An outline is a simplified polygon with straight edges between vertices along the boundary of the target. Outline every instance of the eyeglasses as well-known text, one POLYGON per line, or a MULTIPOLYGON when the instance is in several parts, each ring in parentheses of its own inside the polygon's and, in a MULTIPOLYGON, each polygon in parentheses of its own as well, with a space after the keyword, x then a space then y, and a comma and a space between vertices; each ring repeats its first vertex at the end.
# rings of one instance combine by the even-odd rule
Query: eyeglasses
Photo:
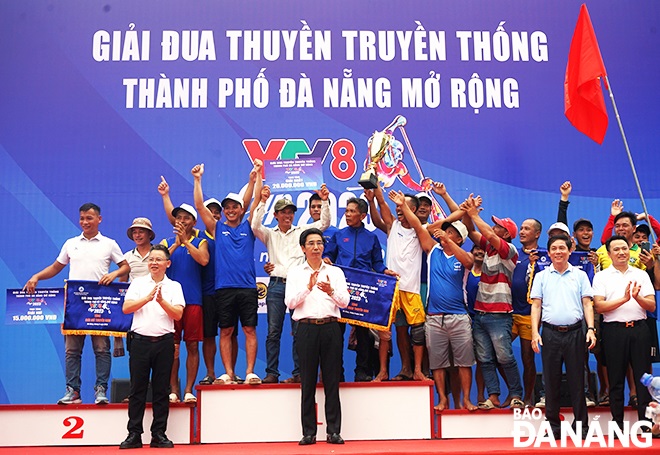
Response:
POLYGON ((168 261, 168 259, 167 258, 155 257, 150 257, 147 262, 152 263, 160 263, 168 261))
POLYGON ((315 242, 306 242, 305 245, 307 247, 313 247, 315 246, 320 247, 324 246, 324 242, 322 241, 319 241, 315 242))

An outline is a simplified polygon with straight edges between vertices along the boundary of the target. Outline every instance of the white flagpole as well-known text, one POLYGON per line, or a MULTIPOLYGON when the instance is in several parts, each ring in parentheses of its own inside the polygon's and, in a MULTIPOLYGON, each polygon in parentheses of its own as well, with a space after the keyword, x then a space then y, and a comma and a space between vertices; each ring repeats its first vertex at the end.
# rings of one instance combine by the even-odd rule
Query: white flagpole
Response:
MULTIPOLYGON (((650 228, 650 222, 648 210, 645 201, 632 157, 628 143, 618 111, 608 77, 604 75, 605 81, 613 107, 614 111, 621 134, 626 152, 641 202, 643 210, 650 228)), ((656 243, 657 239, 654 230, 650 229, 652 241, 652 243, 656 243)))

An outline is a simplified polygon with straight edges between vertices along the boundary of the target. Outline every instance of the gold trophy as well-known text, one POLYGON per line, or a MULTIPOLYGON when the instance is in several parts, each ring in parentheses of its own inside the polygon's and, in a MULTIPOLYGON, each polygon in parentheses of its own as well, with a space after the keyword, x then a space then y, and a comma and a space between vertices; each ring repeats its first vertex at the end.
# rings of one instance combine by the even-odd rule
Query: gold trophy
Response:
POLYGON ((377 188, 378 184, 377 168, 378 162, 382 159, 394 138, 393 133, 396 128, 405 125, 406 121, 405 117, 398 115, 391 124, 386 127, 383 131, 375 131, 369 139, 369 162, 364 173, 362 174, 358 182, 364 189, 373 189, 377 188))

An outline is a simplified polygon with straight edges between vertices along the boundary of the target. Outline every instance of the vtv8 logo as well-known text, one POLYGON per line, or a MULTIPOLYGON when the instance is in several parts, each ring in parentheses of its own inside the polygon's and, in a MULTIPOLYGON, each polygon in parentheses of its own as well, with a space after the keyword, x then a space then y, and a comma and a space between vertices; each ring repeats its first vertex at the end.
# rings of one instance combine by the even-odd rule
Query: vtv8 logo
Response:
POLYGON ((299 159, 303 157, 320 158, 323 164, 330 153, 330 171, 333 177, 340 181, 346 181, 352 179, 356 174, 358 167, 355 157, 356 150, 354 145, 349 139, 340 139, 336 141, 329 139, 318 139, 311 150, 304 139, 270 139, 265 149, 257 139, 244 139, 242 143, 252 163, 256 158, 263 161, 299 159))

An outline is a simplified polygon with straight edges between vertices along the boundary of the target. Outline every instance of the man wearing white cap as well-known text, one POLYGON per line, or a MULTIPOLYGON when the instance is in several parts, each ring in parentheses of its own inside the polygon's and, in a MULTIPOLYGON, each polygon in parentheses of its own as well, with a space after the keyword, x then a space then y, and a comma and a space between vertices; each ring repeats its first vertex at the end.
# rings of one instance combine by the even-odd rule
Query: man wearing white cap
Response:
POLYGON ((524 408, 525 404, 521 399, 523 393, 517 362, 512 349, 512 304, 511 281, 518 255, 517 249, 511 242, 517 235, 518 228, 511 218, 498 218, 492 215, 493 227, 479 216, 480 208, 480 198, 471 196, 459 206, 468 214, 464 218, 471 240, 486 252, 475 303, 475 315, 473 329, 477 358, 480 362, 489 397, 478 406, 483 409, 491 409, 499 406, 500 383, 496 373, 496 363, 501 365, 507 378, 511 400, 510 405, 515 408, 524 408), (479 231, 475 231, 475 224, 479 231))
POLYGON ((204 206, 202 183, 202 176, 204 172, 204 164, 194 165, 191 171, 194 178, 194 201, 208 232, 215 240, 215 284, 220 330, 220 349, 221 357, 226 373, 217 378, 215 384, 234 384, 236 380, 232 355, 232 338, 239 318, 245 335, 246 367, 245 382, 253 385, 261 383, 261 379, 254 373, 257 349, 257 341, 256 332, 258 303, 254 259, 254 246, 255 238, 250 227, 251 213, 247 220, 243 220, 245 208, 252 196, 257 174, 261 172, 262 161, 256 160, 250 175, 249 182, 244 197, 231 192, 220 202, 225 214, 226 221, 222 223, 215 219, 209 209, 204 206))
POLYGON ((175 219, 174 232, 175 236, 164 240, 160 243, 169 248, 171 264, 167 271, 167 276, 171 279, 180 283, 183 289, 186 304, 182 318, 175 322, 175 356, 170 380, 172 391, 169 401, 178 402, 179 383, 178 379, 180 344, 181 340, 185 341, 187 354, 186 367, 187 372, 183 398, 183 402, 196 402, 196 398, 192 393, 199 366, 199 343, 203 338, 202 281, 202 267, 209 263, 208 244, 206 240, 195 236, 194 229, 197 219, 197 213, 193 207, 185 203, 172 210, 172 215, 175 219))
MULTIPOLYGON (((270 277, 266 301, 268 317, 268 333, 266 341, 266 353, 267 359, 266 376, 263 383, 279 383, 279 360, 281 336, 286 309, 284 300, 285 294, 286 277, 290 267, 304 263, 304 255, 299 244, 300 235, 305 229, 314 228, 324 230, 330 225, 329 192, 324 184, 317 192, 322 202, 320 221, 307 225, 294 226, 293 221, 298 207, 289 199, 285 197, 278 200, 274 206, 274 216, 277 221, 277 226, 273 228, 267 228, 263 224, 267 201, 270 196, 270 186, 262 186, 261 176, 258 174, 255 191, 261 197, 251 221, 251 226, 255 236, 264 243, 268 251, 269 261, 274 267, 270 273, 270 277)), ((291 377, 283 382, 287 383, 300 383, 300 378, 295 335, 297 325, 292 320, 292 331, 294 335, 292 350, 292 354, 294 366, 291 377)))
POLYGON ((473 256, 460 247, 468 235, 467 229, 461 221, 446 222, 433 233, 441 242, 436 242, 407 204, 403 193, 391 191, 388 196, 402 211, 406 219, 417 234, 422 248, 428 254, 429 280, 429 291, 425 330, 430 366, 439 395, 439 402, 435 409, 442 411, 448 407, 447 392, 445 388, 446 371, 450 366, 449 352, 451 348, 454 364, 458 369, 459 379, 463 396, 462 407, 470 411, 478 409, 470 400, 470 391, 472 379, 472 367, 475 363, 471 323, 464 300, 463 285, 465 270, 471 269, 474 262, 473 256))

